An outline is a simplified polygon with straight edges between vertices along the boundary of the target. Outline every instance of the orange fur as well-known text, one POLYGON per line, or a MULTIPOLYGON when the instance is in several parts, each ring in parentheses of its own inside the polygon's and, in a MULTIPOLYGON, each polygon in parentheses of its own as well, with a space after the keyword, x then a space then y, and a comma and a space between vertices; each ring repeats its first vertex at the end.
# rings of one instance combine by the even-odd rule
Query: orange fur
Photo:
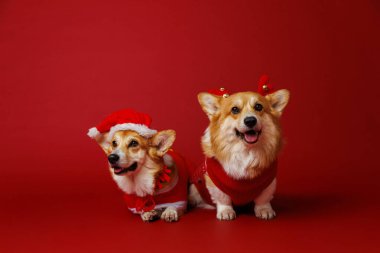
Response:
MULTIPOLYGON (((109 155, 118 149, 125 157, 125 161, 121 162, 120 166, 127 167, 134 162, 138 162, 138 168, 134 173, 127 172, 132 175, 124 175, 127 176, 132 176, 140 171, 142 167, 147 168, 148 176, 154 178, 159 174, 162 169, 164 164, 163 157, 171 146, 175 139, 175 131, 171 130, 162 131, 156 134, 152 137, 148 139, 141 136, 135 131, 128 130, 124 131, 117 131, 111 140, 107 142, 107 133, 97 141, 107 155, 109 155), (128 147, 128 145, 132 140, 137 141, 138 145, 137 147, 128 147), (166 143, 161 143, 162 136, 167 137, 166 143), (111 145, 114 141, 118 145, 111 145)), ((112 167, 109 167, 110 173, 114 176, 112 167)), ((151 194, 154 189, 151 190, 145 194, 151 194)))
POLYGON ((232 95, 226 98, 214 96, 210 94, 204 93, 199 94, 198 98, 203 110, 209 115, 210 123, 208 128, 202 139, 202 147, 206 156, 210 157, 214 157, 221 162, 229 161, 233 160, 236 155, 236 149, 248 156, 254 154, 256 158, 245 168, 245 173, 241 173, 237 175, 232 172, 229 174, 233 177, 242 178, 253 178, 261 173, 261 171, 266 168, 275 160, 282 145, 281 130, 279 120, 279 116, 281 115, 281 111, 276 110, 272 105, 278 101, 274 99, 274 95, 269 95, 264 97, 257 93, 251 92, 241 92, 232 95), (250 145, 243 143, 240 139, 236 137, 233 131, 243 120, 246 115, 254 115, 263 125, 263 132, 258 143, 250 145), (212 115, 203 100, 204 96, 211 96, 216 110, 212 115), (260 112, 255 111, 253 107, 255 103, 259 103, 263 105, 264 109, 260 112), (231 114, 231 108, 235 106, 241 109, 240 114, 231 114))
MULTIPOLYGON (((150 138, 143 137, 134 131, 128 130, 116 132, 111 140, 107 140, 107 133, 97 138, 96 140, 108 157, 111 154, 117 154, 120 158, 118 162, 118 167, 127 168, 137 162, 137 168, 133 171, 129 171, 120 175, 115 174, 114 170, 110 164, 109 168, 111 175, 121 190, 128 194, 135 194, 141 197, 148 195, 153 195, 155 192, 155 180, 164 167, 164 156, 172 145, 175 139, 175 131, 171 130, 160 131, 150 138), (136 141, 137 145, 130 146, 132 141, 136 141)), ((150 221, 158 216, 167 221, 176 221, 183 212, 182 208, 178 208, 174 206, 168 206, 164 211, 154 210, 147 212, 141 214, 141 218, 145 221, 150 221)), ((171 187, 174 182, 163 183, 160 192, 164 192, 171 187)), ((172 169, 170 176, 174 179, 178 174, 178 170, 172 169)))
MULTIPOLYGON (((235 179, 252 179, 258 176, 275 161, 282 146, 282 140, 281 129, 279 119, 289 100, 289 92, 286 90, 279 90, 264 97, 257 93, 253 92, 241 92, 225 97, 216 96, 208 93, 199 93, 198 98, 199 102, 203 110, 209 118, 210 122, 208 127, 202 137, 202 148, 206 157, 212 157, 219 161, 227 175, 235 179), (243 122, 246 117, 254 117, 257 121, 252 129, 243 122), (250 130, 254 130, 254 134, 255 138, 250 140, 247 134, 250 130), (256 109, 257 104, 262 105, 262 110, 256 109), (237 112, 233 110, 237 108, 237 112)), ((210 193, 211 198, 216 205, 217 211, 217 218, 223 220, 230 220, 236 217, 231 200, 228 195, 219 190, 206 173, 205 177, 206 185, 210 193)), ((257 199, 255 211, 257 217, 265 219, 270 219, 274 217, 275 213, 269 203, 275 190, 275 179, 272 184, 266 189, 262 193, 257 199)), ((205 205, 195 187, 190 187, 189 202, 201 206, 205 205)))

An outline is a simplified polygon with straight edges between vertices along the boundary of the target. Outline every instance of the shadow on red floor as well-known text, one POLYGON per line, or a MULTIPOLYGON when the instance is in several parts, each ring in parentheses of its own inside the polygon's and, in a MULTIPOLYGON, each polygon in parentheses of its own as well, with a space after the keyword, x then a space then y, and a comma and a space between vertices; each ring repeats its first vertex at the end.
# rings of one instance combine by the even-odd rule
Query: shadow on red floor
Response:
POLYGON ((214 210, 192 209, 176 223, 167 223, 160 221, 149 223, 142 222, 139 216, 131 214, 124 204, 119 194, 100 195, 96 194, 85 196, 65 195, 59 196, 17 196, 5 202, 1 210, 2 243, 0 247, 0 252, 109 252, 219 252, 373 252, 378 242, 378 221, 371 218, 376 216, 379 209, 379 203, 372 204, 359 198, 333 194, 279 194, 273 202, 278 215, 276 219, 269 221, 258 220, 249 212, 240 213, 235 221, 225 222, 216 220, 214 210))

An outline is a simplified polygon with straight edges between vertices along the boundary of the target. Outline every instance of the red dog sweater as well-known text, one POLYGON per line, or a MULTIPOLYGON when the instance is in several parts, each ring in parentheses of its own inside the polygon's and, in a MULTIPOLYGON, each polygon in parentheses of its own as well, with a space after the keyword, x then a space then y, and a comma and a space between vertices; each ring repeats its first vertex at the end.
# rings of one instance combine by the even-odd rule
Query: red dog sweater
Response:
POLYGON ((236 180, 227 175, 227 174, 219 162, 213 158, 206 158, 204 163, 199 167, 191 177, 191 181, 196 187, 205 202, 211 205, 215 205, 211 199, 211 197, 205 183, 204 175, 207 173, 213 182, 217 187, 231 198, 233 204, 237 206, 245 205, 251 203, 263 190, 269 186, 276 177, 277 167, 277 163, 276 161, 268 168, 263 171, 259 176, 252 179, 246 179, 236 180))

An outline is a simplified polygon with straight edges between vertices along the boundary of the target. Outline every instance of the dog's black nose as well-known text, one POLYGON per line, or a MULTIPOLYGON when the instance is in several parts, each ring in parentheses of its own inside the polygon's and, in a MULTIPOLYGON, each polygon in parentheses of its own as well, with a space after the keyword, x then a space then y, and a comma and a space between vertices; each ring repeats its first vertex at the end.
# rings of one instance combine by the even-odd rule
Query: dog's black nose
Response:
POLYGON ((115 154, 112 154, 108 156, 108 161, 112 164, 116 163, 119 159, 119 156, 115 154))
POLYGON ((247 127, 251 128, 255 126, 257 122, 257 119, 255 117, 251 116, 252 117, 247 117, 244 119, 244 123, 247 127))

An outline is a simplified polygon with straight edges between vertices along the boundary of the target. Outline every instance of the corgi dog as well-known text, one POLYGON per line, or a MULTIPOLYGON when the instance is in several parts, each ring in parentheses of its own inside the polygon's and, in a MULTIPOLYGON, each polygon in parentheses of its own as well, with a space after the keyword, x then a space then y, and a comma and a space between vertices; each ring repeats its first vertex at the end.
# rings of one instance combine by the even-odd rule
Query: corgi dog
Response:
MULTIPOLYGON (((237 217, 233 207, 254 203, 254 212, 256 217, 263 219, 273 219, 276 214, 272 207, 270 202, 276 189, 276 179, 277 157, 282 145, 281 130, 279 119, 289 100, 289 91, 284 89, 269 93, 260 94, 255 92, 241 92, 229 95, 222 87, 218 92, 206 93, 200 93, 197 98, 203 110, 210 120, 209 125, 205 131, 201 141, 202 148, 205 156, 205 162, 192 174, 189 198, 190 204, 208 208, 216 208, 216 217, 220 220, 232 220, 237 217)), ((263 87, 268 90, 268 84, 263 87)))
POLYGON ((171 130, 166 130, 158 132, 149 128, 150 120, 150 116, 127 109, 113 113, 109 116, 99 125, 95 128, 90 129, 88 135, 97 141, 107 156, 110 174, 118 186, 124 193, 124 198, 129 209, 134 213, 140 214, 143 221, 149 222, 160 218, 165 221, 170 222, 177 221, 180 215, 184 213, 187 206, 188 170, 187 165, 183 158, 173 151, 171 147, 175 139, 175 131, 171 130))

